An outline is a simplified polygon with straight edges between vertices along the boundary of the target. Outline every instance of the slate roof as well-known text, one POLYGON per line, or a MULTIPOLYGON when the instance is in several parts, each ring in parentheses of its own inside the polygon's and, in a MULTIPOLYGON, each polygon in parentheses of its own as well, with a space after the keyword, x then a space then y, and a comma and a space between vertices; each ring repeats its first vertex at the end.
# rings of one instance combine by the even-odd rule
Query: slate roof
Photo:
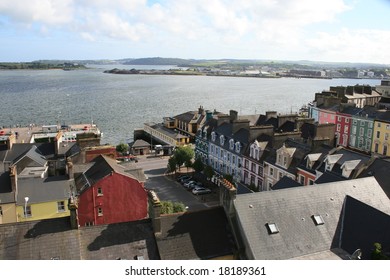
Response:
POLYGON ((25 202, 24 197, 29 197, 29 204, 64 200, 70 198, 70 185, 69 181, 68 176, 54 176, 56 177, 40 178, 28 178, 18 179, 18 194, 16 204, 19 205, 24 205, 25 202))
POLYGON ((182 121, 185 122, 189 123, 190 122, 193 120, 197 112, 195 111, 190 111, 174 116, 174 118, 182 121))
POLYGON ((302 186, 301 184, 287 176, 285 176, 270 188, 273 190, 276 190, 290 188, 302 186))
POLYGON ((75 179, 77 189, 80 193, 89 187, 95 184, 99 181, 105 177, 110 175, 113 172, 115 172, 123 175, 143 183, 145 181, 145 177, 137 178, 133 176, 141 173, 139 171, 135 172, 127 172, 125 168, 121 165, 117 164, 115 160, 109 157, 102 155, 100 155, 92 161, 93 165, 81 175, 75 179))
POLYGON ((208 209, 194 212, 190 212, 161 216, 161 225, 162 233, 156 235, 159 252, 162 260, 178 260, 201 259, 209 259, 233 254, 235 247, 229 224, 224 211, 222 207, 208 209))
POLYGON ((390 164, 390 159, 386 159, 376 158, 358 177, 358 178, 362 178, 372 176, 374 176, 382 188, 389 198, 390 200, 390 182, 389 178, 390 164))
POLYGON ((145 259, 159 259, 158 252, 154 237, 150 220, 89 227, 83 227, 77 230, 71 230, 70 226, 69 217, 65 218, 61 218, 19 223, 0 225, 0 260, 48 260, 54 258, 64 260, 97 259, 105 260, 126 259, 134 259, 138 256, 142 256, 145 259))
MULTIPOLYGON (((238 222, 241 228, 241 234, 248 245, 246 249, 248 258, 261 259, 289 259, 326 251, 335 248, 343 248, 350 254, 354 253, 350 249, 352 245, 340 246, 340 235, 344 212, 342 207, 349 206, 347 196, 351 197, 390 215, 390 201, 373 177, 366 178, 351 180, 335 183, 292 188, 267 192, 263 192, 237 196, 234 202, 238 222), (276 223, 280 233, 269 234, 266 223, 276 223), (312 215, 321 215, 324 221, 324 225, 315 225, 312 215)), ((355 223, 363 219, 358 215, 348 216, 349 220, 344 223, 355 223)), ((375 236, 386 225, 376 225, 381 229, 371 228, 365 229, 375 236)), ((355 248, 364 248, 363 244, 354 244, 355 248)), ((343 236, 342 241, 349 237, 352 233, 343 236)), ((353 205, 351 211, 353 212, 353 205)))
POLYGON ((133 143, 131 147, 134 148, 149 147, 150 147, 150 143, 147 142, 141 139, 136 140, 134 143, 133 143))
POLYGON ((55 153, 54 148, 54 144, 52 143, 33 143, 35 144, 27 143, 15 143, 17 144, 13 144, 12 149, 8 151, 8 152, 4 160, 6 162, 10 162, 12 163, 18 160, 35 147, 35 152, 46 158, 51 158, 53 157, 55 153))

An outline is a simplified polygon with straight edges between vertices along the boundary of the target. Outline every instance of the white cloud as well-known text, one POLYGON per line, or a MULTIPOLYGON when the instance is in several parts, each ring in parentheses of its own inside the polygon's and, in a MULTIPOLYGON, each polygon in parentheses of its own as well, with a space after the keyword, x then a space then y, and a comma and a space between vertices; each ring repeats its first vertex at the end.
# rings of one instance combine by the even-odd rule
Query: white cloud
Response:
POLYGON ((322 58, 323 60, 327 60, 331 59, 343 62, 347 61, 352 62, 362 62, 366 61, 384 64, 390 63, 388 52, 388 47, 390 44, 390 30, 373 30, 363 29, 357 30, 343 29, 336 34, 331 34, 323 32, 317 34, 317 37, 307 41, 308 46, 316 56, 322 58))
POLYGON ((0 3, 0 15, 2 15, 10 18, 10 20, 19 23, 25 24, 40 23, 50 25, 55 25, 66 24, 72 21, 73 7, 74 4, 72 0, 63 0, 59 1, 53 0, 31 0, 27 1, 23 0, 2 0, 0 3))
MULTIPOLYGON (((0 0, 0 17, 7 18, 7 27, 17 24, 30 28, 34 26, 45 35, 58 31, 73 33, 89 42, 96 42, 107 39, 113 42, 135 44, 142 43, 165 47, 178 48, 170 52, 194 53, 194 57, 211 57, 207 54, 219 54, 232 57, 244 57, 250 55, 254 58, 271 56, 276 60, 278 56, 282 59, 303 59, 328 58, 332 60, 345 57, 343 53, 348 52, 350 58, 365 59, 373 59, 385 56, 385 46, 389 44, 389 34, 385 31, 353 30, 343 30, 336 34, 328 32, 307 35, 307 28, 314 24, 333 25, 341 24, 342 13, 353 9, 346 4, 346 0, 302 0, 298 1, 284 0, 179 0, 162 0, 158 2, 143 0, 0 0), (362 57, 361 50, 379 49, 383 55, 376 52, 366 52, 362 57), (346 41, 360 41, 359 45, 347 43, 346 41)), ((160 54, 158 47, 155 56, 160 54)))

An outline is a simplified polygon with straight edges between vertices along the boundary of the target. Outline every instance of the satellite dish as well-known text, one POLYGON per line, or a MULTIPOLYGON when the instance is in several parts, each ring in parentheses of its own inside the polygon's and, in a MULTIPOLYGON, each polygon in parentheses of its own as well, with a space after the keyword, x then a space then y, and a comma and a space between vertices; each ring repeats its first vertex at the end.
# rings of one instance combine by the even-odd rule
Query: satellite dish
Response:
POLYGON ((362 253, 361 249, 356 249, 352 255, 350 257, 351 260, 360 260, 362 255, 362 253))

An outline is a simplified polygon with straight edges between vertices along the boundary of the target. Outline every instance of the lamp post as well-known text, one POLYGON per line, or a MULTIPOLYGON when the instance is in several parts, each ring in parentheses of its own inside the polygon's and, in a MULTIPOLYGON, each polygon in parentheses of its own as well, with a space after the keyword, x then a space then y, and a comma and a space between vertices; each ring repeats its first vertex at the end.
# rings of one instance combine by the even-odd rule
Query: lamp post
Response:
POLYGON ((27 208, 27 203, 29 199, 29 197, 25 197, 24 200, 25 198, 25 203, 24 208, 25 220, 27 217, 27 210, 26 212, 27 208))

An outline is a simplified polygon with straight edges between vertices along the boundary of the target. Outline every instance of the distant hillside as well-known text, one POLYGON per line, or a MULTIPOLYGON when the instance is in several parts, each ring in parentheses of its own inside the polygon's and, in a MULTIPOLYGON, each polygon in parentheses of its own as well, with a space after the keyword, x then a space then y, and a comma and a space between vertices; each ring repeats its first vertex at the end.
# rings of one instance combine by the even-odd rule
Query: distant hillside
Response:
POLYGON ((167 58, 157 57, 154 57, 150 58, 145 58, 133 59, 127 60, 122 62, 122 64, 129 65, 187 65, 192 64, 193 60, 182 59, 176 58, 167 58))

